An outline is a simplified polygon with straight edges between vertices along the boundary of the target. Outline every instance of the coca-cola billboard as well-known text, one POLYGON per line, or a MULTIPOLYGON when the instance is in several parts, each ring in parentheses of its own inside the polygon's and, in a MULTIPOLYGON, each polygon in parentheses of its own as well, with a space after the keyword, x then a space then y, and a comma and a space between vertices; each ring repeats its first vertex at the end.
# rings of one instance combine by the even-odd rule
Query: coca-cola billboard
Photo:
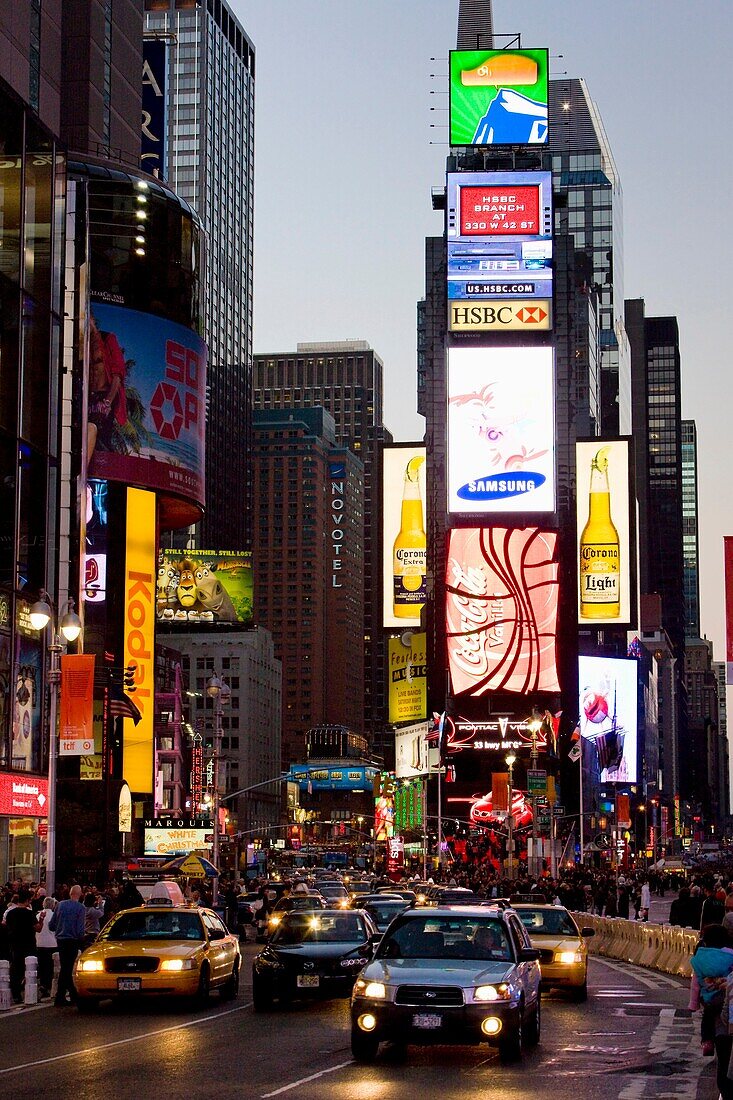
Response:
POLYGON ((446 575, 446 638, 453 695, 480 696, 492 690, 521 693, 560 691, 556 660, 558 589, 557 535, 534 528, 512 529, 494 527, 451 530, 446 575))

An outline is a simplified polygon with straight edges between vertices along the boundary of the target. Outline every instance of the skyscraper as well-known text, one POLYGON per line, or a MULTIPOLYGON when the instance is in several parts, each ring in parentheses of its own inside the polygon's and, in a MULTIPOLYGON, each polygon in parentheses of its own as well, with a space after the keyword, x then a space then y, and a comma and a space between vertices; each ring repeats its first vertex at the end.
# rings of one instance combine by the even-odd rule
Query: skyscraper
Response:
POLYGON ((636 299, 625 302, 626 324, 630 339, 633 389, 633 430, 636 467, 637 498, 639 503, 640 589, 642 593, 658 593, 662 600, 662 623, 672 642, 677 657, 681 662, 685 633, 682 490, 682 429, 679 335, 676 317, 646 318, 644 300, 636 299))
POLYGON ((147 33, 168 42, 168 179, 174 190, 198 212, 207 235, 206 271, 203 334, 209 348, 209 412, 207 422, 207 509, 200 534, 204 544, 229 549, 247 548, 251 537, 250 469, 253 240, 255 48, 225 0, 145 0, 147 33))
POLYGON ((253 405, 255 410, 287 409, 293 406, 322 406, 332 414, 335 422, 337 446, 349 448, 364 464, 364 602, 363 635, 365 670, 363 696, 363 731, 373 736, 384 719, 385 677, 381 624, 382 602, 382 489, 382 443, 391 440, 383 425, 383 364, 376 352, 363 340, 299 345, 294 353, 260 353, 254 357, 253 405))
POLYGON ((599 299, 601 382, 600 430, 602 434, 627 434, 631 427, 631 380, 628 342, 624 328, 623 299, 622 196, 620 180, 598 108, 592 100, 583 79, 564 78, 549 81, 549 149, 552 154, 553 186, 555 194, 567 194, 568 231, 573 235, 576 249, 586 252, 591 264, 591 278, 599 299))
POLYGON ((254 497, 257 520, 254 535, 255 619, 271 631, 283 670, 283 706, 282 769, 305 759, 305 735, 310 727, 326 723, 343 725, 359 731, 363 728, 363 700, 354 686, 363 682, 364 553, 363 462, 348 448, 337 445, 334 418, 323 408, 291 408, 279 410, 257 410, 254 414, 254 497))
POLYGON ((698 534, 697 434, 695 420, 683 420, 681 425, 682 433, 682 524, 685 615, 685 637, 700 637, 699 541, 698 534))

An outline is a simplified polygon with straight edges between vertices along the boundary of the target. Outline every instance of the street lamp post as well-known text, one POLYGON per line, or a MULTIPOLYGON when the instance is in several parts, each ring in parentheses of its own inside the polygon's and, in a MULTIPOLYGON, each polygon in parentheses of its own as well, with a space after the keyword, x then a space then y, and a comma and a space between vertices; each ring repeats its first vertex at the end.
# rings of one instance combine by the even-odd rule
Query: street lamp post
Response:
MULTIPOLYGON (((222 705, 231 695, 230 687, 214 674, 207 682, 207 694, 212 698, 214 706, 213 771, 213 831, 212 862, 219 873, 219 812, 220 800, 219 777, 219 765, 222 730, 222 705)), ((214 878, 212 885, 212 903, 215 907, 218 901, 219 884, 218 875, 214 878)))
POLYGON ((65 612, 59 623, 55 620, 53 605, 47 593, 42 589, 39 600, 31 606, 29 616, 33 627, 40 633, 51 624, 51 640, 48 646, 51 659, 48 680, 50 690, 47 828, 46 863, 46 892, 51 897, 55 889, 56 835, 57 738, 58 705, 61 679, 60 658, 64 646, 59 636, 59 630, 66 641, 76 641, 81 631, 81 620, 74 610, 74 601, 68 599, 65 612))
POLYGON ((514 847, 513 830, 513 768, 516 761, 516 757, 513 753, 509 753, 504 759, 509 770, 508 795, 508 816, 507 820, 508 826, 508 869, 510 882, 514 877, 514 872, 513 851, 514 847))

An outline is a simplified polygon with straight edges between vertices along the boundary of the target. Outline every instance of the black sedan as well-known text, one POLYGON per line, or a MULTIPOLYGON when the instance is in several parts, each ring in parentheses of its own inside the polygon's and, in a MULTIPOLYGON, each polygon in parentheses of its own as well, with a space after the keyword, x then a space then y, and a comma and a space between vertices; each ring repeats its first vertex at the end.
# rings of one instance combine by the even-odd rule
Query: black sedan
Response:
POLYGON ((348 996, 359 972, 372 955, 374 946, 379 939, 379 932, 371 917, 365 912, 327 909, 315 912, 296 911, 285 914, 265 950, 253 960, 253 1000, 255 1012, 268 1011, 276 998, 282 1005, 295 998, 329 995, 348 996))
POLYGON ((370 899, 362 903, 362 908, 371 916, 380 932, 384 932, 395 917, 409 907, 409 902, 401 898, 387 896, 370 899))

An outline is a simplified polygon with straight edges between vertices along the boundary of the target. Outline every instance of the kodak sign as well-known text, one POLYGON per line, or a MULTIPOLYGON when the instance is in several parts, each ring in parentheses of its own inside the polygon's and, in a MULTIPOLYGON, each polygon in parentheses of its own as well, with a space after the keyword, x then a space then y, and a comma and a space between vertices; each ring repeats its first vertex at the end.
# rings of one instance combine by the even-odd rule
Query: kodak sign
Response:
POLYGON ((449 332, 519 331, 549 331, 552 327, 552 303, 550 299, 486 300, 472 300, 449 300, 449 332))
POLYGON ((123 718, 123 776, 132 792, 151 794, 153 790, 154 748, 154 648, 156 557, 156 499, 154 493, 134 488, 127 488, 125 583, 124 650, 124 665, 133 667, 135 690, 132 697, 142 717, 136 726, 131 718, 123 718))

